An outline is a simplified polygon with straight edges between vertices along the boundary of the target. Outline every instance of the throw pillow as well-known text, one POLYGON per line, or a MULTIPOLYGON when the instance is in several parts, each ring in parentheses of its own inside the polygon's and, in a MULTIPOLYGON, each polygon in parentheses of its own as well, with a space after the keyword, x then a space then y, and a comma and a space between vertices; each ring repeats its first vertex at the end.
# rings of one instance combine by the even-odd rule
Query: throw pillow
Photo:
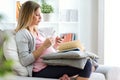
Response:
POLYGON ((19 61, 18 53, 17 52, 17 48, 15 40, 14 36, 15 37, 13 34, 15 33, 12 31, 5 31, 5 33, 7 36, 8 37, 7 40, 4 41, 3 47, 4 55, 7 61, 8 60, 10 59, 14 61, 13 67, 13 71, 18 75, 23 76, 28 76, 28 73, 26 67, 22 66, 20 62, 19 61))
POLYGON ((62 43, 58 46, 58 50, 61 51, 67 50, 75 48, 79 48, 81 50, 79 51, 84 51, 84 47, 81 43, 80 40, 73 40, 75 41, 71 41, 62 43))
POLYGON ((47 38, 50 37, 56 36, 56 30, 52 27, 43 27, 45 28, 40 28, 39 31, 39 33, 43 36, 47 38))

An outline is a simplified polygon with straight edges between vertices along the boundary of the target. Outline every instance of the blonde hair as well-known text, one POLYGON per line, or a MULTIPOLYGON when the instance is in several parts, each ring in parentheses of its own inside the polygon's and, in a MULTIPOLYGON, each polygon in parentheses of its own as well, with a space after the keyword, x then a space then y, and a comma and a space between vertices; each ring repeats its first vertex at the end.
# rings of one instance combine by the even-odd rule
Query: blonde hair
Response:
POLYGON ((26 2, 22 4, 21 8, 19 13, 17 26, 15 30, 17 32, 22 29, 26 29, 24 28, 28 29, 28 26, 32 23, 33 19, 34 12, 39 8, 40 8, 40 5, 37 3, 33 1, 26 1, 26 2))

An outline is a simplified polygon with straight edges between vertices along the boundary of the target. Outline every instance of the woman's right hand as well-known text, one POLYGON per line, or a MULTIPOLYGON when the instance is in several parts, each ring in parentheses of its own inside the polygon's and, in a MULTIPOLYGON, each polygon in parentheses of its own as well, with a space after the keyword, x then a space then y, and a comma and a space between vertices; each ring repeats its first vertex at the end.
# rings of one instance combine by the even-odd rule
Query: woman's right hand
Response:
POLYGON ((52 44, 51 38, 48 38, 44 41, 43 46, 45 49, 50 47, 52 44))
POLYGON ((43 52, 45 50, 51 46, 52 44, 52 42, 50 38, 47 38, 41 46, 38 46, 37 51, 36 49, 33 53, 36 60, 39 58, 39 55, 40 57, 43 52))

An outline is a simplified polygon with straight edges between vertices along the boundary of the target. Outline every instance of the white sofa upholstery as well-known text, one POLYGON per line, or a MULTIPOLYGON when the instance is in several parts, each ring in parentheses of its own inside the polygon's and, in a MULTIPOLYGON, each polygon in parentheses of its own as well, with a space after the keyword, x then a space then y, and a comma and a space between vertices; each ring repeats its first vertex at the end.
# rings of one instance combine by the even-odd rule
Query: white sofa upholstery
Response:
MULTIPOLYGON (((98 69, 94 72, 91 74, 90 80, 120 80, 120 68, 118 67, 111 67, 113 66, 109 67, 111 66, 99 65, 98 69)), ((17 76, 13 76, 11 77, 7 77, 9 78, 5 80, 58 80, 60 79, 55 79, 41 78, 29 77, 17 76)), ((5 79, 0 79, 0 80, 4 80, 5 79)))
MULTIPOLYGON (((90 80, 120 80, 120 68, 118 67, 107 66, 103 65, 99 65, 99 66, 96 71, 91 74, 90 80)), ((7 80, 57 80, 59 79, 55 79, 41 78, 29 77, 25 77, 17 75, 16 75, 12 77, 8 77, 10 78, 7 80)), ((0 45, 2 45, 3 44, 4 36, 3 37, 4 33, 3 32, 5 31, 0 31, 0 45)), ((5 80, 1 78, 0 78, 0 80, 5 80)))

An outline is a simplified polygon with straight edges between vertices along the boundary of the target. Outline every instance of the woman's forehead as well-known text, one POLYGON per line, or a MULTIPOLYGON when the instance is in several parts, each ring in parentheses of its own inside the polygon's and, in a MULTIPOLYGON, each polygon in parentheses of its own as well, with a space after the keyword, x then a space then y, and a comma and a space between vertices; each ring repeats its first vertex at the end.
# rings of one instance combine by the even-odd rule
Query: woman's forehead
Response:
POLYGON ((39 7, 35 12, 36 13, 40 13, 41 11, 39 7))

